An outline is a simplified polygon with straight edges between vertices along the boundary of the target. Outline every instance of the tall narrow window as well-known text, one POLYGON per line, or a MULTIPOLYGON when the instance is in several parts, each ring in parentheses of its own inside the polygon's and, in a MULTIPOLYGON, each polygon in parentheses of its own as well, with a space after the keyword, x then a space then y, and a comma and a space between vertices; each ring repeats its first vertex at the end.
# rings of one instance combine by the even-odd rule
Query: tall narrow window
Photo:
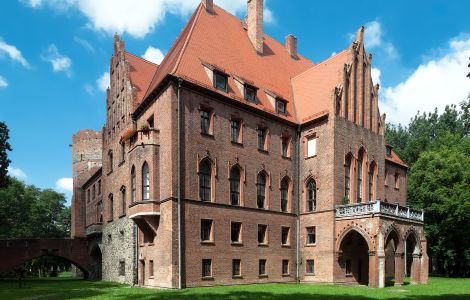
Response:
POLYGON ((211 201, 211 168, 210 164, 208 160, 203 160, 200 165, 199 173, 200 199, 202 201, 211 201))
POLYGON ((121 162, 124 162, 125 158, 125 144, 124 140, 121 144, 121 162))
POLYGON ((213 220, 203 219, 201 221, 201 241, 207 241, 205 242, 212 241, 212 226, 213 220))
POLYGON ((397 172, 394 176, 395 186, 396 189, 399 189, 400 185, 400 177, 398 173, 397 172))
POLYGON ((258 224, 258 243, 261 244, 267 244, 267 225, 258 224))
POLYGON ((257 186, 257 207, 260 208, 265 208, 265 202, 266 182, 266 177, 264 174, 260 173, 261 174, 258 174, 256 186, 257 186))
POLYGON ((234 277, 241 276, 241 260, 239 259, 233 259, 232 262, 232 276, 234 277))
POLYGON ((265 275, 267 274, 266 269, 266 259, 260 259, 259 262, 259 275, 265 275))
POLYGON ((210 123, 211 119, 210 116, 210 112, 206 110, 202 110, 200 111, 201 119, 201 133, 206 134, 210 134, 210 123))
POLYGON ((311 137, 307 139, 307 157, 313 157, 317 154, 316 150, 317 146, 317 138, 315 137, 311 137))
POLYGON ((344 196, 348 199, 350 199, 350 179, 351 161, 351 157, 349 154, 346 158, 345 165, 344 164, 345 180, 345 189, 344 196))
POLYGON ((153 277, 154 275, 154 262, 155 261, 151 260, 149 262, 149 277, 153 277))
POLYGON ((281 182, 281 186, 280 190, 281 194, 281 211, 284 212, 288 212, 288 198, 289 186, 289 182, 287 178, 284 178, 281 182))
POLYGON ((212 275, 212 264, 211 259, 203 259, 202 262, 202 277, 211 277, 212 275))
POLYGON ((289 275, 289 260, 282 260, 282 275, 289 275))
POLYGON ((113 154, 111 150, 108 153, 108 168, 109 172, 112 172, 113 170, 113 154))
POLYGON ((310 245, 315 244, 316 242, 316 228, 313 226, 306 228, 307 236, 307 244, 310 245))
POLYGON ((142 200, 149 200, 150 198, 150 183, 149 168, 147 163, 145 162, 142 167, 142 200))
POLYGON ((238 222, 231 222, 231 242, 234 243, 241 243, 242 241, 241 234, 242 228, 242 224, 238 222))
POLYGON ((136 177, 135 166, 132 166, 131 173, 131 201, 132 203, 136 201, 136 177))
POLYGON ((98 183, 98 195, 101 195, 101 180, 99 180, 98 183))
POLYGON ((92 199, 95 199, 96 193, 95 185, 93 185, 92 188, 92 199))
POLYGON ((314 261, 313 259, 309 259, 307 260, 306 261, 306 273, 309 274, 314 274, 314 261))
POLYGON ((240 143, 241 141, 240 136, 241 126, 241 122, 238 120, 232 120, 231 123, 231 142, 236 143, 240 143))
POLYGON ((369 173, 369 186, 368 184, 369 190, 369 201, 373 201, 374 194, 375 180, 375 172, 376 166, 375 162, 372 162, 370 166, 369 173))
POLYGON ((113 196, 111 193, 108 198, 109 198, 109 220, 112 221, 113 219, 114 207, 113 196))
POLYGON ((281 152, 283 157, 289 157, 289 138, 285 137, 284 136, 281 140, 281 152))
POLYGON ((285 246, 290 244, 289 240, 289 236, 290 228, 288 227, 281 227, 281 244, 285 246))
POLYGON ((316 184, 314 180, 312 179, 310 179, 307 184, 307 211, 311 212, 316 210, 316 184))
POLYGON ((126 189, 123 185, 121 188, 121 215, 125 215, 126 213, 126 189))
POLYGON ((240 170, 237 166, 233 167, 232 168, 230 172, 230 197, 231 205, 239 206, 240 204, 240 170))
POLYGON ((359 154, 357 162, 357 203, 361 203, 363 198, 363 179, 362 175, 363 165, 363 155, 362 150, 359 154))
POLYGON ((266 150, 267 149, 266 145, 266 141, 267 129, 263 128, 259 128, 258 131, 258 149, 262 150, 266 150))

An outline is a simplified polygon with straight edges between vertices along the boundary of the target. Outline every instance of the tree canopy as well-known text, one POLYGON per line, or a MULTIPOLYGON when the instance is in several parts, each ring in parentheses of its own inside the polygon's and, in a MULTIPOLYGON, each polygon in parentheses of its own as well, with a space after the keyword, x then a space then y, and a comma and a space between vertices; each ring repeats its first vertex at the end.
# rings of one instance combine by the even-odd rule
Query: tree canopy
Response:
POLYGON ((9 137, 9 130, 4 122, 0 122, 0 188, 2 188, 6 186, 8 182, 8 175, 7 177, 8 168, 10 161, 7 155, 7 151, 11 151, 12 150, 10 145, 8 141, 9 137))

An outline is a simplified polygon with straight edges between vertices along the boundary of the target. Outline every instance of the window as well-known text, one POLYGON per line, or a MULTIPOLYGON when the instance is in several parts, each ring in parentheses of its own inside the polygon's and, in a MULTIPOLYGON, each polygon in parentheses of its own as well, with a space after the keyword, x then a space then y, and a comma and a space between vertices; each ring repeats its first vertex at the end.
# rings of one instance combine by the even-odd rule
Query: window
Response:
POLYGON ((154 127, 154 116, 152 115, 148 118, 147 122, 149 126, 149 128, 153 129, 154 127))
POLYGON ((281 241, 282 245, 288 245, 290 244, 289 237, 290 228, 288 227, 282 227, 281 230, 281 241))
POLYGON ((231 222, 231 242, 234 243, 241 243, 241 232, 242 224, 238 222, 231 222))
POLYGON ((265 275, 267 274, 266 269, 266 259, 260 259, 259 262, 259 275, 265 275))
POLYGON ((277 100, 276 103, 276 111, 278 114, 282 114, 285 115, 286 113, 286 102, 282 100, 277 100))
POLYGON ((150 198, 150 183, 149 168, 147 163, 146 161, 143 165, 142 170, 142 200, 149 200, 150 198))
POLYGON ((98 195, 101 195, 101 180, 99 180, 98 183, 98 195))
POLYGON ((307 211, 311 212, 316 210, 316 182, 312 179, 310 179, 307 184, 307 211))
POLYGON ((212 241, 212 225, 213 221, 211 220, 206 219, 202 219, 201 222, 201 241, 212 241))
POLYGON ((389 173, 387 169, 385 172, 384 179, 384 185, 387 186, 388 186, 389 173))
POLYGON ((290 156, 289 149, 289 144, 290 139, 286 137, 283 137, 281 140, 281 153, 283 157, 288 157, 290 156))
POLYGON ((231 142, 236 143, 240 143, 240 136, 241 122, 238 120, 232 120, 231 123, 231 142))
POLYGON ((108 168, 110 174, 113 170, 113 155, 112 151, 109 151, 108 156, 108 168))
POLYGON ((95 199, 96 195, 95 185, 93 185, 92 188, 92 199, 95 199))
POLYGON ((211 112, 206 110, 202 110, 200 111, 201 119, 201 133, 209 135, 210 134, 211 122, 211 112))
POLYGON ((306 261, 306 273, 309 274, 314 274, 314 261, 313 259, 309 259, 307 260, 306 261))
POLYGON ((199 176, 200 196, 200 200, 203 201, 211 201, 211 167, 209 161, 206 159, 201 162, 199 172, 199 176))
POLYGON ((154 275, 154 262, 155 261, 151 260, 149 262, 149 277, 153 277, 154 275))
POLYGON ((310 245, 315 244, 316 242, 316 227, 312 226, 313 227, 308 227, 306 228, 307 234, 307 244, 310 245))
POLYGON ((113 196, 111 193, 108 198, 109 198, 109 221, 112 221, 113 219, 114 206, 113 203, 113 196))
POLYGON ((346 275, 350 275, 352 274, 351 267, 351 261, 350 259, 346 259, 345 264, 345 271, 346 275))
POLYGON ((375 162, 372 162, 370 167, 369 174, 369 201, 373 201, 374 194, 374 190, 375 182, 374 183, 375 177, 375 169, 376 167, 375 162))
POLYGON ((202 277, 211 277, 212 275, 212 264, 211 259, 203 259, 202 262, 202 277))
POLYGON ((280 187, 281 195, 281 211, 284 212, 288 212, 288 198, 289 186, 289 182, 287 178, 284 178, 281 182, 281 189, 280 187))
POLYGON ((312 137, 307 139, 307 157, 314 157, 316 154, 316 147, 317 141, 316 137, 312 137))
POLYGON ((135 168, 136 167, 132 166, 131 173, 131 201, 133 204, 136 200, 136 177, 135 168))
POLYGON ((125 261, 121 260, 120 262, 119 260, 119 276, 125 276, 125 261))
POLYGON ((266 150, 267 148, 266 142, 267 130, 266 128, 259 128, 258 131, 258 149, 262 150, 266 150))
POLYGON ((125 145, 124 140, 121 144, 121 162, 124 162, 125 160, 125 145))
POLYGON ((282 275, 289 275, 289 261, 287 260, 282 260, 282 275))
POLYGON ((237 276, 241 276, 241 260, 239 259, 233 259, 232 262, 232 276, 236 277, 237 276))
POLYGON ((256 89, 250 86, 246 85, 244 87, 244 95, 245 99, 251 102, 256 102, 256 89))
POLYGON ((126 189, 123 185, 121 188, 121 215, 125 215, 126 213, 126 189))
POLYGON ((90 198, 91 200, 90 195, 90 189, 88 189, 87 192, 87 197, 86 195, 87 199, 87 202, 90 202, 90 198))
POLYGON ((256 186, 257 186, 257 207, 260 208, 265 208, 265 202, 266 182, 266 177, 264 174, 260 173, 261 174, 258 174, 256 186))
POLYGON ((237 166, 233 166, 230 172, 230 199, 231 205, 238 206, 240 205, 240 170, 237 166))
POLYGON ((363 198, 363 182, 362 178, 363 174, 362 175, 363 165, 363 155, 362 150, 359 154, 357 162, 357 203, 361 203, 363 198))
POLYGON ((227 76, 221 73, 214 71, 214 87, 219 90, 221 90, 225 92, 227 92, 227 76))
POLYGON ((397 172, 394 176, 395 186, 396 189, 399 189, 400 185, 400 177, 398 173, 397 172))
POLYGON ((350 199, 350 179, 351 161, 351 157, 349 154, 346 158, 345 165, 344 164, 345 180, 345 189, 344 196, 348 199, 350 199))
POLYGON ((261 244, 267 244, 267 225, 263 225, 259 224, 258 227, 258 243, 261 244))

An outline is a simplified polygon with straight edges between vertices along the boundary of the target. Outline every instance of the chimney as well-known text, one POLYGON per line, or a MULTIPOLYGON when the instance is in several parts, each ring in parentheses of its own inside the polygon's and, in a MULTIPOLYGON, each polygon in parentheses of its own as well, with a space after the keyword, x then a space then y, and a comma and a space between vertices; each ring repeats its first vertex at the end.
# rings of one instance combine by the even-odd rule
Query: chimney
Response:
POLYGON ((263 6, 263 0, 248 0, 248 5, 247 12, 248 10, 247 19, 247 25, 248 35, 250 40, 258 54, 263 54, 263 13, 264 15, 263 6))
POLYGON ((202 2, 205 8, 208 13, 212 14, 214 13, 213 6, 213 0, 202 0, 202 2))
POLYGON ((297 39, 294 35, 290 34, 286 36, 285 41, 285 46, 287 51, 291 56, 292 58, 296 59, 298 58, 297 53, 297 39))

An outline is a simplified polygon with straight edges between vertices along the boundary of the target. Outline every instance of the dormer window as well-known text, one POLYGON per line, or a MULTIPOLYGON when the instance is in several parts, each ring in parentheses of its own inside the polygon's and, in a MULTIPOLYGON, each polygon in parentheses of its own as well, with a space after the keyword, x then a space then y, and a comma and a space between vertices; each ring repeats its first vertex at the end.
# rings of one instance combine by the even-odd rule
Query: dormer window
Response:
POLYGON ((256 100, 256 89, 254 87, 247 85, 245 85, 244 88, 244 96, 245 100, 247 100, 251 102, 255 102, 256 100))
POLYGON ((224 74, 220 72, 214 70, 214 87, 219 90, 221 90, 225 92, 227 92, 227 76, 224 74))
POLYGON ((286 115, 286 102, 283 100, 279 100, 279 98, 276 102, 276 111, 279 115, 280 114, 286 115))

